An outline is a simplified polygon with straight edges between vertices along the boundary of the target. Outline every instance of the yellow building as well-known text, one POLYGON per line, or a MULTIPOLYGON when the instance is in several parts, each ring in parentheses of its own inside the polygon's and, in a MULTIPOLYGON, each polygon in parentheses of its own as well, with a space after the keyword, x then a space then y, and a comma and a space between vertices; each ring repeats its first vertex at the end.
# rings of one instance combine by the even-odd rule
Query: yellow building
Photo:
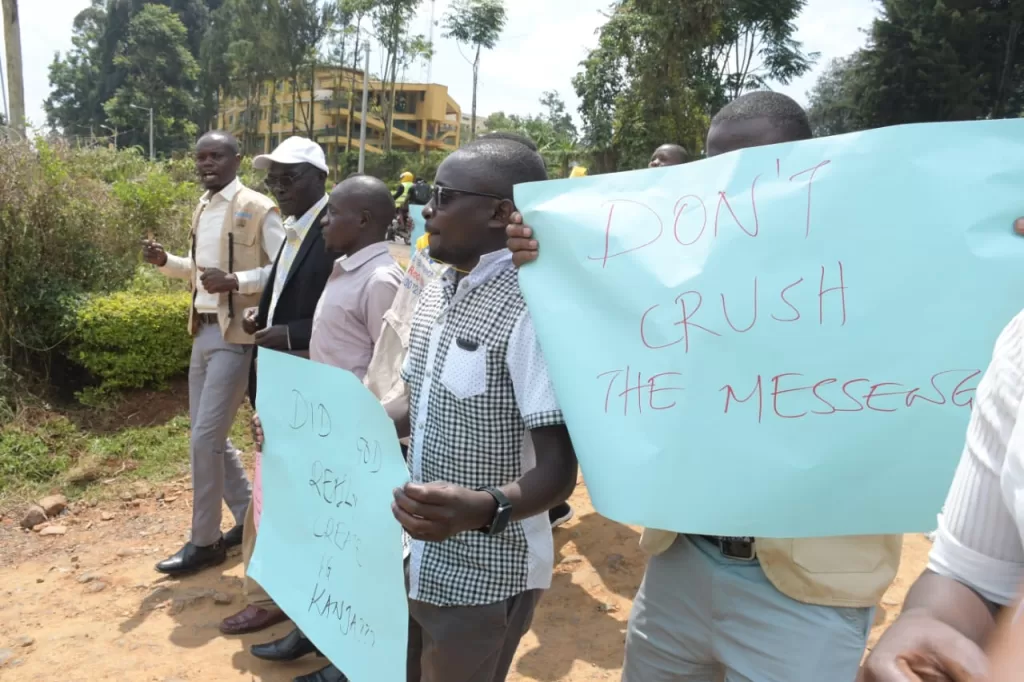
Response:
MULTIPOLYGON (((437 84, 397 83, 392 134, 392 150, 418 152, 457 149, 460 143, 461 108, 448 93, 447 86, 437 84)), ((219 126, 241 137, 245 133, 248 114, 258 117, 254 143, 266 153, 292 134, 308 135, 309 104, 311 97, 307 73, 293 102, 291 83, 282 81, 264 83, 257 102, 251 102, 251 113, 246 110, 245 96, 222 98, 218 119, 219 126), (271 88, 275 88, 276 112, 271 112, 271 88)), ((329 159, 333 159, 335 152, 347 150, 350 130, 353 150, 358 151, 360 134, 363 73, 348 68, 322 67, 317 70, 313 93, 313 136, 324 149, 329 159), (351 128, 349 124, 350 91, 354 105, 351 128)), ((376 153, 384 152, 384 122, 381 116, 381 98, 386 88, 379 80, 369 82, 369 104, 367 150, 376 153)))

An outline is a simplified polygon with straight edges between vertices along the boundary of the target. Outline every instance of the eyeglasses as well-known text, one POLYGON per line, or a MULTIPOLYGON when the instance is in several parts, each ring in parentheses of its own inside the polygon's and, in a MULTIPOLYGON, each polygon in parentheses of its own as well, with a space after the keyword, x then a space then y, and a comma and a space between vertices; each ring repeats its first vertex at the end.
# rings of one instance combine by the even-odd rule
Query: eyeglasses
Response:
POLYGON ((452 188, 446 186, 434 185, 431 191, 431 199, 436 208, 440 208, 450 204, 453 199, 458 195, 474 196, 495 199, 501 201, 507 199, 504 197, 487 193, 483 193, 452 188))
POLYGON ((279 189, 284 190, 288 190, 302 177, 308 173, 309 168, 293 173, 274 176, 268 175, 264 181, 264 185, 267 190, 279 189))

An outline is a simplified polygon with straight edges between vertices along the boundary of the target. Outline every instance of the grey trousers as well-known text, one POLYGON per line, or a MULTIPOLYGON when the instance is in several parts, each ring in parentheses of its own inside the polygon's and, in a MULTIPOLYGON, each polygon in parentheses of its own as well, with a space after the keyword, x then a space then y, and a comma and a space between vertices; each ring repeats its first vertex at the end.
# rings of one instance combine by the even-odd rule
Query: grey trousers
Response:
POLYGON ((216 543, 221 537, 222 498, 231 511, 237 524, 243 524, 251 495, 251 487, 238 452, 227 439, 247 387, 252 347, 225 342, 218 325, 202 325, 194 339, 189 374, 189 394, 191 425, 190 457, 193 491, 192 543, 202 547, 216 543))
POLYGON ((440 607, 409 599, 410 620, 407 667, 407 682, 504 682, 521 639, 529 629, 536 606, 542 594, 542 590, 529 590, 501 602, 479 606, 457 607, 440 607))
POLYGON ((826 607, 800 603, 782 594, 770 583, 757 561, 743 562, 724 557, 715 545, 702 538, 680 535, 667 551, 650 559, 630 617, 627 631, 622 682, 841 682, 852 682, 857 674, 873 619, 873 609, 826 607))

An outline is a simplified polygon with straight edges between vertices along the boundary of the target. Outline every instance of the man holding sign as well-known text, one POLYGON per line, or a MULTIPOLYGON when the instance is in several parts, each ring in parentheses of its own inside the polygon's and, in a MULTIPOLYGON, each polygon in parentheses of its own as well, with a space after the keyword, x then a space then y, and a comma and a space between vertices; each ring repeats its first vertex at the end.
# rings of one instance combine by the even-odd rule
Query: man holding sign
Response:
POLYGON ((505 679, 518 643, 528 629, 541 592, 550 586, 554 552, 548 510, 569 497, 577 481, 576 459, 519 286, 510 253, 505 248, 504 228, 514 210, 513 184, 547 179, 543 159, 520 142, 483 138, 451 154, 439 168, 431 201, 424 210, 431 258, 451 266, 423 291, 413 320, 409 351, 403 373, 410 390, 412 482, 394 492, 393 514, 413 538, 408 568, 410 621, 407 681, 500 682, 505 679))
MULTIPOLYGON (((844 682, 855 677, 872 623, 872 608, 896 575, 901 547, 900 536, 859 536, 816 539, 779 539, 683 535, 648 528, 640 543, 652 556, 633 608, 627 632, 623 682, 710 682, 723 678, 727 681, 817 682, 823 680, 844 682)), ((808 139, 812 135, 805 113, 792 99, 778 93, 758 92, 740 97, 715 115, 706 141, 709 158, 741 149, 808 139)), ((518 214, 508 229, 509 247, 519 265, 536 260, 538 244, 518 214)))
MULTIPOLYGON (((385 184, 377 178, 365 175, 349 178, 335 187, 329 197, 323 222, 324 245, 328 252, 340 254, 316 307, 309 344, 311 360, 350 371, 361 381, 365 378, 375 347, 384 327, 384 316, 394 301, 401 278, 401 270, 390 254, 384 236, 394 210, 394 202, 385 184)), ((252 653, 259 658, 278 661, 291 660, 314 651, 314 647, 297 628, 282 639, 252 647, 252 653)), ((341 674, 332 666, 306 677, 310 682, 341 679, 341 674)), ((255 425, 259 428, 258 418, 254 418, 255 425)), ((257 441, 263 436, 258 430, 257 441)))

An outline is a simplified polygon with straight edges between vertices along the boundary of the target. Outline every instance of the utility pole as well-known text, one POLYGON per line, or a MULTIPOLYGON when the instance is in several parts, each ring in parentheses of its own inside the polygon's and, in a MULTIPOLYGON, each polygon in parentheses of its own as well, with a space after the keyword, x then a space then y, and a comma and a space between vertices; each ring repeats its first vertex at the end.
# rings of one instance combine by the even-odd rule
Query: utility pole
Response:
POLYGON ((154 140, 154 109, 131 104, 130 107, 149 112, 149 150, 150 162, 155 161, 154 140))
POLYGON ((365 169, 365 157, 367 133, 368 121, 369 73, 370 63, 370 46, 368 40, 365 46, 365 59, 363 84, 362 105, 359 160, 358 161, 358 172, 363 173, 365 169))
POLYGON ((24 136, 26 127, 25 114, 24 85, 22 66, 20 31, 17 0, 0 0, 2 4, 7 64, 7 81, 9 94, 10 118, 8 124, 24 136))

